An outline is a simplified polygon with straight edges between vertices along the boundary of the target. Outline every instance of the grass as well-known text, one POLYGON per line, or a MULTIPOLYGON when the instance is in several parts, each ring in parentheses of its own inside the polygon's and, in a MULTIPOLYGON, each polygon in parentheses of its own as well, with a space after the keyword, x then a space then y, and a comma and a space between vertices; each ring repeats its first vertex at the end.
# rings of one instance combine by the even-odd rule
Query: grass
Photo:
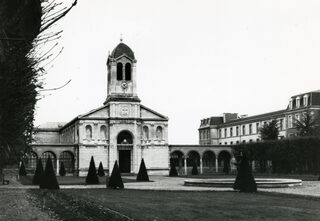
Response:
MULTIPOLYGON (((46 197, 46 207, 54 211, 57 216, 63 220, 67 220, 72 217, 75 220, 85 220, 92 216, 94 220, 99 220, 106 219, 111 215, 123 214, 135 220, 205 220, 276 220, 284 221, 291 220, 319 220, 320 214, 320 200, 302 198, 285 195, 272 195, 256 193, 251 194, 234 192, 199 192, 165 191, 120 190, 119 190, 98 189, 64 190, 54 191, 28 190, 40 201, 46 197)), ((108 220, 126 220, 124 216, 118 216, 108 220)))
MULTIPOLYGON (((85 185, 85 183, 86 177, 70 176, 57 176, 57 178, 59 185, 85 185)), ((19 180, 21 184, 26 185, 33 185, 32 183, 33 175, 30 175, 26 176, 21 176, 19 180)), ((105 176, 103 177, 99 177, 99 184, 106 184, 106 181, 107 177, 105 176)), ((132 179, 122 178, 124 183, 132 182, 136 182, 136 181, 133 176, 133 178, 132 179)))

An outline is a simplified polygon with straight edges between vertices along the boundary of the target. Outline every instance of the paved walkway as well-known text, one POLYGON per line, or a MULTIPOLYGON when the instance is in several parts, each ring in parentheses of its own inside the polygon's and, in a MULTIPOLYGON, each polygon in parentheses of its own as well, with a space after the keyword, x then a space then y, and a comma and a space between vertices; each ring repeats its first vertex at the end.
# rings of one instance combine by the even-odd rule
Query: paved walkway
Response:
MULTIPOLYGON (((184 181, 186 178, 173 177, 157 176, 150 176, 150 180, 153 182, 133 182, 125 183, 125 189, 146 190, 154 190, 177 191, 235 191, 231 188, 202 187, 190 186, 184 186, 184 181)), ((310 196, 315 197, 320 197, 320 181, 303 181, 303 185, 301 186, 285 188, 261 188, 257 190, 260 192, 269 192, 296 195, 310 196)), ((14 177, 11 177, 9 185, 0 185, 0 189, 38 189, 38 186, 25 185, 21 185, 14 177)), ((60 185, 60 189, 89 189, 106 188, 106 184, 102 184, 98 185, 60 185)), ((135 177, 130 176, 126 176, 123 178, 130 179, 135 179, 135 177)))

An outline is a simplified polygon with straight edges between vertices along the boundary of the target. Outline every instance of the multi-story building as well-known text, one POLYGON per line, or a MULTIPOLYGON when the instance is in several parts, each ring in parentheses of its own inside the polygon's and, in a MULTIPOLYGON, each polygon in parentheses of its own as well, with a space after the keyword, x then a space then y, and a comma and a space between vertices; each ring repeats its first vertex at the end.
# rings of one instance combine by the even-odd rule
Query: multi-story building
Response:
POLYGON ((223 116, 215 116, 208 118, 202 119, 199 130, 199 145, 231 145, 248 142, 259 142, 260 140, 259 128, 273 120, 276 120, 278 124, 279 134, 279 139, 281 139, 297 135, 297 131, 295 127, 295 121, 302 119, 302 116, 308 112, 314 116, 320 112, 320 90, 314 91, 293 96, 289 99, 289 104, 286 109, 253 116, 248 116, 244 115, 240 116, 236 113, 224 113, 223 116))

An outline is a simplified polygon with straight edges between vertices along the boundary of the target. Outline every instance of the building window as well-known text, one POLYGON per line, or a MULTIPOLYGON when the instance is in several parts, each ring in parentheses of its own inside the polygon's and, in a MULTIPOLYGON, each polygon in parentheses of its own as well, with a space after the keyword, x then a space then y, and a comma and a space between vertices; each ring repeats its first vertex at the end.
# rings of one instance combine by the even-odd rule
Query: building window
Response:
POLYGON ((100 128, 100 135, 102 139, 106 139, 107 137, 107 129, 105 125, 102 125, 100 128))
POLYGON ((258 135, 259 131, 259 122, 257 122, 256 125, 256 132, 258 135))
POLYGON ((130 81, 131 79, 131 64, 130 63, 126 63, 125 68, 125 80, 130 81))
POLYGON ((251 139, 250 138, 249 143, 252 143, 254 141, 251 139))
POLYGON ((252 124, 249 124, 249 134, 252 134, 252 124))
POLYGON ((291 98, 289 102, 289 109, 293 109, 293 99, 291 98))
POLYGON ((239 127, 237 125, 236 130, 236 136, 239 136, 239 127))
POLYGON ((283 130, 283 119, 280 119, 279 122, 279 129, 282 130, 283 130))
POLYGON ((236 141, 236 144, 239 144, 239 141, 236 141))
POLYGON ((92 127, 89 125, 88 125, 85 127, 86 131, 86 137, 87 139, 91 139, 92 137, 92 127))
POLYGON ((245 129, 245 125, 243 125, 242 128, 242 135, 245 135, 246 134, 245 129))
POLYGON ((225 145, 227 145, 227 142, 225 142, 225 145))
POLYGON ((296 108, 299 108, 300 106, 300 97, 297 97, 296 100, 296 108))
POLYGON ((292 128, 292 115, 289 115, 288 118, 288 128, 292 128))
POLYGON ((246 143, 245 139, 244 141, 243 139, 242 143, 246 143))
POLYGON ((304 106, 308 106, 308 95, 304 95, 303 98, 303 102, 304 106))
POLYGON ((158 126, 156 130, 156 136, 157 140, 162 140, 163 138, 162 131, 162 127, 160 126, 158 126))
POLYGON ((227 128, 225 128, 224 131, 224 137, 227 137, 227 128))
MULTIPOLYGON (((144 126, 143 129, 143 138, 144 140, 148 140, 149 138, 149 128, 146 126, 144 126)), ((200 133, 201 135, 201 130, 200 133)))
POLYGON ((295 122, 301 121, 300 120, 300 115, 299 114, 295 114, 295 122))
POLYGON ((233 142, 231 140, 230 145, 233 145, 233 142))
POLYGON ((220 128, 219 131, 219 138, 222 138, 222 132, 220 128))
POLYGON ((230 137, 234 136, 233 135, 233 128, 231 126, 230 131, 230 137))
POLYGON ((258 137, 256 141, 259 142, 260 140, 258 137))
POLYGON ((210 133, 208 129, 207 132, 207 139, 210 139, 210 133))
POLYGON ((123 76, 122 75, 123 71, 123 67, 122 63, 117 63, 117 80, 123 80, 123 76))

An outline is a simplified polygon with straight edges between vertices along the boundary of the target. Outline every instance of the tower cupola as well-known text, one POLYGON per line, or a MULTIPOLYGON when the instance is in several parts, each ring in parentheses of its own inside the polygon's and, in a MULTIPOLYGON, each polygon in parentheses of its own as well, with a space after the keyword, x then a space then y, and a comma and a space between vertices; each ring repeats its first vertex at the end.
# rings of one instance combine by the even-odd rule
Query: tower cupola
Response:
POLYGON ((121 38, 121 41, 115 48, 108 57, 107 66, 108 69, 107 98, 105 102, 106 103, 109 101, 135 101, 140 102, 140 101, 137 95, 136 80, 136 60, 133 52, 130 47, 123 43, 121 38))

